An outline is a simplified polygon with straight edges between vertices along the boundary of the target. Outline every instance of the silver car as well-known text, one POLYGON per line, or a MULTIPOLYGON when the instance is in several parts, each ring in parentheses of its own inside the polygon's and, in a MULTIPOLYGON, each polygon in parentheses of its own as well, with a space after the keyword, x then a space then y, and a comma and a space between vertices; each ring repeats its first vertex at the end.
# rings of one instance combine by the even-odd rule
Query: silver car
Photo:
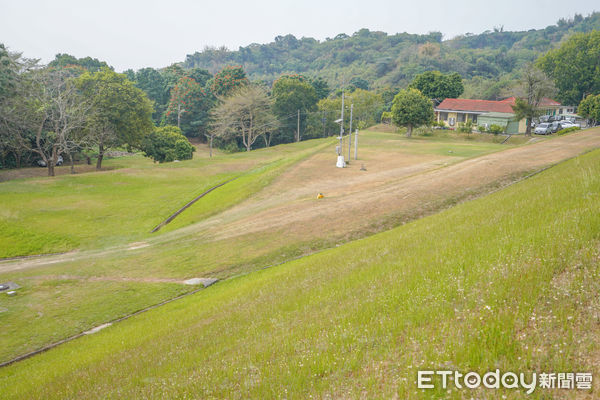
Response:
MULTIPOLYGON (((56 164, 56 166, 61 166, 63 163, 63 158, 62 156, 58 156, 56 164)), ((42 159, 41 159, 37 161, 38 166, 42 167, 46 167, 47 166, 45 161, 42 159)))
POLYGON ((540 123, 540 124, 536 126, 534 132, 535 134, 544 135, 551 134, 552 132, 552 124, 548 123, 540 123))

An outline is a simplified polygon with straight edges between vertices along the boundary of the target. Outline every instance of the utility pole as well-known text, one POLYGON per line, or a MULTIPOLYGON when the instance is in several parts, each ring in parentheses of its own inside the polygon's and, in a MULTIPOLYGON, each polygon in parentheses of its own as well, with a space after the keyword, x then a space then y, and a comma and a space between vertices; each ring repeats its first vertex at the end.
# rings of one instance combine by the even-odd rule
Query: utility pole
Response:
POLYGON ((342 92, 342 99, 341 114, 340 133, 340 153, 344 154, 343 153, 342 144, 344 143, 342 142, 344 131, 344 104, 345 94, 343 90, 342 92))
POLYGON ((352 135, 352 128, 353 108, 353 103, 351 104, 350 113, 350 121, 349 128, 348 153, 348 160, 350 160, 351 156, 352 135))
POLYGON ((300 140, 300 110, 298 109, 297 127, 297 142, 301 141, 300 140))
POLYGON ((355 134, 355 139, 354 146, 355 144, 354 153, 354 160, 357 160, 357 155, 358 137, 358 129, 356 129, 355 134))

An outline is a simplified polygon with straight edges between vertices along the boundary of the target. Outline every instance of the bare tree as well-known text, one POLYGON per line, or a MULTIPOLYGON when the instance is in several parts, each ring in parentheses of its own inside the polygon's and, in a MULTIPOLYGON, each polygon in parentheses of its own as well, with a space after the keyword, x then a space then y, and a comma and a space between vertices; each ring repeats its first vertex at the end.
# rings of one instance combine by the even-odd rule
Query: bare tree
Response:
POLYGON ((73 83, 71 74, 67 71, 48 69, 30 71, 23 76, 19 86, 20 91, 13 102, 12 111, 15 116, 12 132, 18 142, 20 147, 38 154, 46 165, 48 169, 48 176, 55 176, 54 168, 60 155, 70 153, 87 144, 87 139, 83 131, 91 104, 81 97, 73 83))
POLYGON ((270 145, 270 135, 277 127, 278 122, 271 111, 271 101, 264 89, 256 86, 248 85, 239 89, 230 96, 221 100, 221 104, 214 109, 212 114, 213 124, 213 132, 216 136, 223 137, 241 137, 246 150, 250 151, 253 144, 260 136, 264 136, 266 145, 270 145))

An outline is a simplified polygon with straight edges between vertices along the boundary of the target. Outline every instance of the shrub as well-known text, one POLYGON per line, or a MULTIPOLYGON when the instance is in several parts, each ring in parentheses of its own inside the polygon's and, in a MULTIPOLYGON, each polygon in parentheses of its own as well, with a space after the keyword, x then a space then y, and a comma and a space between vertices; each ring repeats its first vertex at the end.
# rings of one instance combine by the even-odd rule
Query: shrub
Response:
POLYGON ((457 129, 457 132, 462 133, 472 133, 473 127, 473 122, 470 120, 465 123, 459 123, 459 125, 457 129))
POLYGON ((182 160, 191 159, 195 148, 189 142, 186 137, 182 134, 180 129, 174 126, 165 126, 156 128, 143 139, 142 149, 147 157, 151 157, 152 159, 161 163, 166 162, 171 162, 175 160, 182 160))
POLYGON ((488 132, 491 133, 495 135, 500 134, 504 132, 504 127, 501 126, 496 124, 489 125, 488 132))
POLYGON ((572 127, 571 127, 559 130, 558 132, 557 130, 557 135, 563 135, 567 133, 575 131, 580 130, 580 127, 574 126, 572 127))

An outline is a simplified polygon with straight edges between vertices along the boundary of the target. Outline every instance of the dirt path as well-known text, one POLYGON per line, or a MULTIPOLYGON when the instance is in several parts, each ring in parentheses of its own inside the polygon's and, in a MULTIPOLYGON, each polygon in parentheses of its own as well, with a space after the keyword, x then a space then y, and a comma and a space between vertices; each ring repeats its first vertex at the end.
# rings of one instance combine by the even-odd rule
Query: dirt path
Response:
MULTIPOLYGON (((543 168, 600 146, 600 129, 594 129, 457 162, 450 157, 433 158, 416 164, 409 161, 410 155, 402 155, 406 163, 399 162, 385 169, 366 154, 367 171, 360 171, 358 164, 344 170, 331 167, 331 157, 319 154, 301 163, 281 176, 275 183, 255 197, 219 215, 193 227, 195 229, 204 229, 217 239, 267 230, 279 229, 303 235, 317 235, 325 229, 328 233, 360 229, 379 217, 411 211, 430 203, 458 196, 468 191, 476 192, 482 188, 543 168), (326 198, 317 200, 316 196, 320 192, 324 193, 326 198), (325 168, 329 169, 327 175, 321 173, 325 168)), ((380 164, 385 164, 391 160, 382 159, 380 164)))
POLYGON ((436 155, 413 155, 393 148, 388 151, 363 151, 360 160, 351 164, 350 168, 336 169, 329 151, 323 151, 299 163, 278 177, 275 182, 253 197, 207 220, 157 237, 142 243, 135 243, 102 250, 86 251, 29 259, 0 262, 0 273, 95 257, 127 251, 142 251, 146 247, 159 243, 183 239, 186 235, 201 234, 209 241, 268 231, 284 231, 295 239, 311 239, 321 237, 329 237, 358 231, 390 216, 402 214, 417 215, 430 204, 436 204, 452 198, 463 196, 466 192, 485 193, 493 184, 513 182, 517 177, 543 168, 600 146, 600 127, 564 136, 465 160, 457 157, 436 155), (316 199, 317 193, 324 193, 325 199, 316 199), (367 165, 367 171, 359 170, 362 163, 367 165))

